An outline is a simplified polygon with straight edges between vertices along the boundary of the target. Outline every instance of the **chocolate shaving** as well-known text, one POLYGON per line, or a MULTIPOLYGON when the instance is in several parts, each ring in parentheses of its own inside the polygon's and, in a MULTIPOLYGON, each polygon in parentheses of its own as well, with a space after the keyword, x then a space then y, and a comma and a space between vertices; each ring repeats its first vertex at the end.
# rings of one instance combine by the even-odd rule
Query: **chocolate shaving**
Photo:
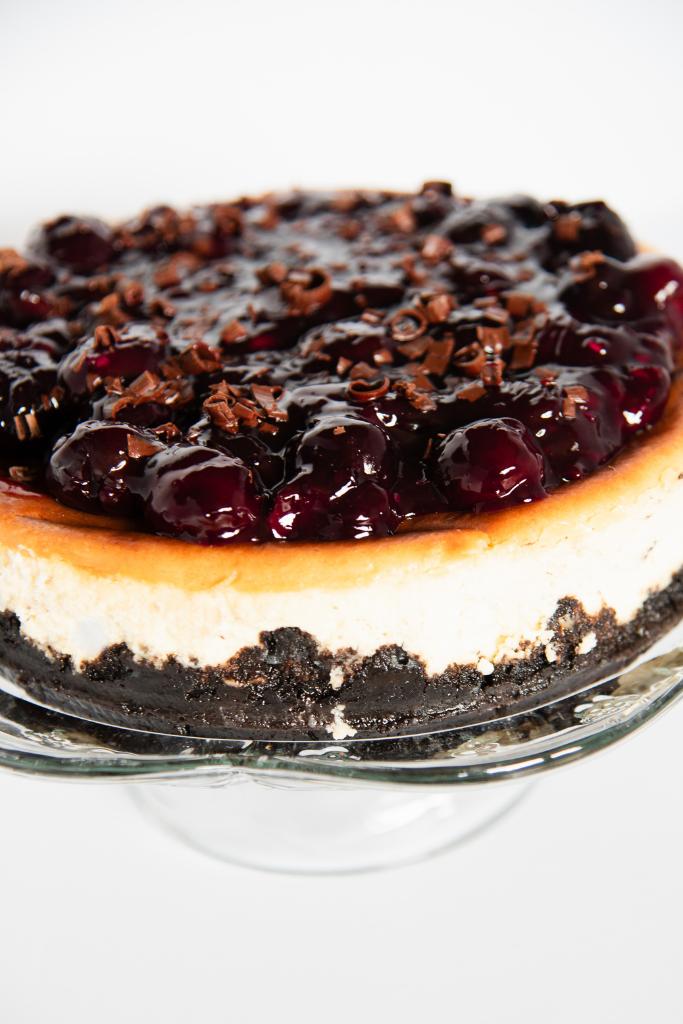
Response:
POLYGON ((141 374, 127 387, 123 387, 120 379, 109 379, 104 383, 108 394, 119 396, 110 408, 110 415, 114 420, 125 408, 134 407, 150 403, 169 406, 182 405, 190 401, 193 393, 188 381, 182 380, 163 380, 156 374, 150 371, 146 371, 141 374))
POLYGON ((352 366, 349 376, 352 380, 361 379, 371 380, 376 378, 376 368, 369 365, 367 362, 359 361, 352 366))
POLYGON ((151 433, 158 437, 167 444, 174 444, 182 438, 182 432, 176 425, 170 421, 155 427, 151 428, 151 433))
POLYGON ((447 238, 434 234, 430 234, 426 236, 422 246, 421 253, 422 259, 431 264, 436 264, 447 258, 453 250, 453 245, 447 238))
POLYGON ((560 215, 553 223, 553 233, 558 240, 569 243, 574 243, 578 241, 582 224, 582 219, 581 214, 577 211, 573 211, 569 213, 560 215))
POLYGON ((385 230, 405 234, 409 234, 413 232, 417 226, 414 214, 410 204, 406 202, 381 220, 385 230))
POLYGON ((12 271, 24 270, 28 265, 28 261, 15 250, 10 248, 0 248, 0 275, 4 275, 12 271))
POLYGON ((443 376, 449 367, 454 348, 455 342, 453 336, 448 336, 441 339, 430 339, 429 346, 426 357, 422 364, 422 368, 425 373, 443 376))
POLYGON ((528 316, 534 310, 536 301, 533 296, 523 292, 509 292, 502 296, 509 314, 516 319, 521 319, 528 316))
POLYGON ((11 480, 21 484, 29 483, 39 479, 40 475, 39 470, 35 467, 20 465, 14 465, 9 467, 8 472, 11 480))
POLYGON ((502 244, 507 240, 508 234, 506 227, 498 223, 493 223, 483 226, 481 233, 481 238, 485 245, 490 246, 496 246, 502 244))
POLYGON ((393 340, 400 344, 413 341, 420 337, 426 331, 427 321, 424 312, 414 307, 407 307, 400 310, 392 316, 389 322, 389 329, 393 340))
POLYGON ((418 286, 422 285, 427 280, 427 275, 424 271, 420 270, 416 267, 416 258, 411 254, 407 254, 399 260, 397 265, 402 269, 409 283, 418 286))
POLYGON ((156 296, 149 304, 149 311, 152 316, 158 316, 167 320, 173 319, 176 315, 177 310, 173 303, 161 296, 156 296))
POLYGON ((457 391, 457 395, 458 399, 463 399, 469 402, 475 402, 485 394, 486 394, 486 389, 482 383, 478 382, 474 382, 469 384, 457 391))
POLYGON ((248 337, 248 330, 237 320, 233 319, 227 325, 222 328, 220 335, 220 342, 228 346, 242 341, 248 337))
POLYGON ((280 287, 281 294, 287 302, 290 315, 309 315, 327 303, 332 295, 331 275, 325 270, 317 267, 305 270, 297 270, 289 271, 287 278, 281 282, 280 287))
POLYGON ((564 395, 562 409, 563 414, 566 419, 574 419, 576 416, 576 404, 583 405, 588 402, 588 392, 586 388, 580 385, 571 385, 564 388, 564 395))
POLYGON ((339 237, 347 241, 352 241, 358 238, 362 231, 363 226, 361 221, 351 218, 342 221, 337 228, 337 233, 339 237))
POLYGON ((570 261, 570 267, 574 271, 577 281, 581 281, 586 280, 595 275, 598 267, 604 263, 606 257, 602 251, 597 250, 595 251, 585 251, 573 257, 570 261))
POLYGON ((456 369, 468 376, 475 377, 479 377, 483 371, 486 361, 486 356, 482 345, 477 342, 474 342, 455 351, 453 358, 455 363, 456 369))
POLYGON ((375 352, 373 355, 373 362, 378 366, 394 364, 394 354, 387 348, 383 347, 375 352))
POLYGON ((145 295, 143 286, 138 282, 135 281, 126 282, 120 289, 124 304, 129 309, 137 309, 143 304, 145 295))
POLYGON ((360 317, 361 321, 374 325, 378 325, 382 323, 385 315, 383 311, 369 308, 364 310, 360 317))
POLYGON ((183 376, 215 372, 221 368, 222 362, 219 352, 202 341, 196 341, 191 343, 176 356, 170 358, 163 363, 161 369, 164 376, 168 379, 176 379, 183 376))
POLYGON ((267 286, 272 286, 279 285, 286 280, 288 273, 288 267, 283 263, 278 261, 274 261, 255 271, 261 283, 267 286))
POLYGON ((351 380, 347 386, 347 394, 350 399, 363 403, 369 402, 386 394, 390 388, 389 379, 385 376, 377 378, 371 379, 358 378, 351 380))
POLYGON ((202 407, 213 426, 229 434, 236 434, 239 428, 239 421, 232 407, 235 403, 234 397, 228 389, 228 386, 223 383, 214 387, 213 393, 204 400, 202 407))
POLYGON ((121 308, 121 297, 117 292, 112 292, 101 299, 96 308, 96 315, 102 322, 116 327, 125 325, 131 319, 127 312, 121 308))
POLYGON ((146 457, 156 453, 160 448, 159 444, 149 441, 142 437, 132 434, 128 434, 126 443, 128 454, 131 458, 136 459, 146 457))
POLYGON ((406 398, 409 403, 418 411, 422 413, 433 411, 436 409, 436 404, 432 398, 427 394, 419 389, 418 384, 414 381, 400 380, 394 382, 394 390, 399 394, 406 398))
POLYGON ((277 421, 282 422, 289 420, 287 411, 278 406, 278 401, 282 396, 284 390, 280 387, 273 387, 264 385, 252 384, 251 391, 254 398, 266 413, 268 417, 277 421))
POLYGON ((158 267, 154 274, 154 282, 160 289, 166 289, 177 287, 185 276, 199 268, 200 262, 198 256, 190 252, 177 252, 167 262, 158 267))
POLYGON ((445 322, 455 307, 455 302, 452 296, 446 293, 440 293, 428 299, 423 305, 424 312, 426 319, 429 324, 437 324, 445 322))
POLYGON ((120 342, 120 337, 117 331, 109 325, 100 324, 95 328, 93 340, 93 351, 98 352, 105 351, 113 347, 120 342))
POLYGON ((245 387, 222 381, 210 387, 211 394, 203 401, 203 410, 215 427, 227 433, 234 434, 239 430, 258 428, 261 433, 274 433, 277 428, 275 424, 286 421, 289 414, 277 404, 282 392, 280 388, 254 384, 250 386, 250 395, 245 387))
POLYGON ((429 346, 430 340, 428 336, 424 335, 412 341, 406 342, 398 345, 399 352, 405 357, 411 360, 415 360, 421 358, 426 352, 429 346))

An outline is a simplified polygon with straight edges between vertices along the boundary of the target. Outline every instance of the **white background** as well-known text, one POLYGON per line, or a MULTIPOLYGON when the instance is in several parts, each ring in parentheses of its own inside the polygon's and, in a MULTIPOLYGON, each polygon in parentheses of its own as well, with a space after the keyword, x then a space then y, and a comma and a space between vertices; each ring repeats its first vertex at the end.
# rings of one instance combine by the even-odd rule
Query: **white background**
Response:
MULTIPOLYGON (((454 1020, 472 1022, 678 1022, 682 1020, 683 816, 681 812, 683 712, 680 708, 624 747, 584 765, 546 778, 514 815, 469 844, 432 862, 380 875, 328 880, 268 876, 221 866, 168 841, 140 817, 122 786, 84 787, 0 778, 2 902, 0 921, 0 1021, 4 1024, 232 1021, 454 1020)), ((0 244, 20 242, 34 221, 66 210, 123 216, 152 201, 190 202, 291 184, 416 186, 422 178, 451 177, 462 192, 483 194, 518 190, 580 199, 603 195, 625 214, 638 236, 683 258, 683 204, 681 182, 683 4, 678 0, 555 3, 503 0, 471 3, 393 0, 194 2, 0 0, 0 244)))

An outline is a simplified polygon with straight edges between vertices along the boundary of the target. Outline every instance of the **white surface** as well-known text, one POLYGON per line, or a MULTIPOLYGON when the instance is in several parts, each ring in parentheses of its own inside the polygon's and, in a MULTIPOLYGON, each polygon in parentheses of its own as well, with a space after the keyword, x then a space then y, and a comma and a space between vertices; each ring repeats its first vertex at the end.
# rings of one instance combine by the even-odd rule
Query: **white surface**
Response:
MULTIPOLYGON (((680 982, 683 837, 682 708, 618 751, 545 780, 515 815, 463 848, 430 863, 382 875, 330 880, 279 878, 223 867, 170 842, 141 820, 121 787, 79 787, 0 777, 2 900, 0 936, 0 1019, 3 1024, 128 1024, 215 1021, 432 1021, 632 1024, 681 1022, 683 1007, 680 982)), ((0 80, 2 87, 0 239, 19 242, 32 222, 67 208, 124 215, 151 200, 188 201, 290 183, 415 185, 422 177, 451 176, 463 191, 484 193, 522 188, 542 194, 604 195, 625 213, 640 237, 683 256, 680 166, 683 7, 678 0, 579 0, 574 4, 381 0, 191 3, 0 0, 0 80), (124 57, 113 47, 127 38, 124 57)))

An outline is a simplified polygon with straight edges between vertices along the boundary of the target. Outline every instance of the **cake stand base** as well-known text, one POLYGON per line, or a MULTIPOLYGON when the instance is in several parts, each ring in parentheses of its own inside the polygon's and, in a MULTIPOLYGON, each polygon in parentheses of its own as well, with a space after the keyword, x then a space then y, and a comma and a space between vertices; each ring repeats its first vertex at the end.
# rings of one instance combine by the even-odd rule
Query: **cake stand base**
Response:
POLYGON ((492 785, 450 788, 361 787, 344 788, 314 781, 269 784, 248 782, 212 787, 147 782, 133 787, 134 799, 143 812, 164 829, 195 848, 225 862, 269 871, 308 874, 330 874, 378 870, 413 862, 448 849, 493 823, 518 802, 532 784, 507 782, 492 785))

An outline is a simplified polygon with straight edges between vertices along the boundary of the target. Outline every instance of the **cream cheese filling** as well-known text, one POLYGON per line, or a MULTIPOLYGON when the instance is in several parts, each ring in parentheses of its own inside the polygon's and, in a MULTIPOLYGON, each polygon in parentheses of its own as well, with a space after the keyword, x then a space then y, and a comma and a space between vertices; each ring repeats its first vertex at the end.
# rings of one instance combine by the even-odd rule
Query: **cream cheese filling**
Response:
POLYGON ((510 538, 423 571, 415 563, 398 564, 363 586, 252 593, 239 590, 226 581, 201 592, 188 592, 166 584, 151 584, 124 577, 101 578, 78 569, 57 557, 40 557, 27 547, 0 550, 0 610, 12 611, 19 617, 23 634, 43 649, 71 657, 78 669, 114 644, 126 644, 136 657, 161 664, 170 656, 189 666, 221 665, 245 647, 258 644, 260 632, 290 626, 309 632, 322 647, 335 651, 351 649, 363 657, 388 644, 397 644, 423 660, 430 675, 451 665, 473 664, 490 673, 500 660, 523 657, 531 646, 544 645, 549 662, 555 659, 549 620, 562 598, 575 597, 590 616, 610 607, 621 624, 632 618, 650 593, 666 586, 683 563, 683 480, 671 469, 659 478, 658 485, 633 496, 631 501, 607 500, 591 515, 572 520, 549 516, 547 527, 523 545, 510 538))

